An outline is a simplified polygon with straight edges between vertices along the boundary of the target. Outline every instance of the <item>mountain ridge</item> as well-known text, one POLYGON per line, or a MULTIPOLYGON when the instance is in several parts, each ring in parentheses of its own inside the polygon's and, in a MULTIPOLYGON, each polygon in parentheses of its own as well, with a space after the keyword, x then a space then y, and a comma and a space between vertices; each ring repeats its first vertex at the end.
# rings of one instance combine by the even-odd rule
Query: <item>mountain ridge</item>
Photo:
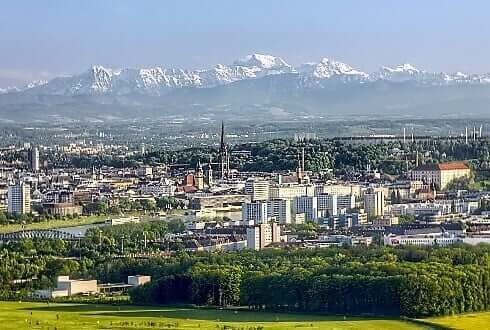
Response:
POLYGON ((80 74, 58 77, 51 80, 34 82, 21 89, 9 89, 0 94, 0 121, 31 122, 106 120, 165 119, 177 117, 193 120, 203 117, 236 120, 272 121, 291 120, 320 120, 334 118, 354 119, 365 118, 403 118, 438 117, 464 118, 470 116, 490 117, 490 74, 477 74, 434 72, 422 70, 407 63, 392 67, 383 66, 379 70, 368 73, 348 64, 328 58, 295 66, 289 64, 281 58, 270 55, 250 54, 227 65, 220 64, 208 69, 190 70, 178 68, 108 68, 98 65, 93 66, 80 74))
POLYGON ((21 88, 0 89, 0 94, 24 92, 33 93, 39 95, 90 95, 105 94, 114 95, 129 95, 135 93, 151 95, 162 95, 173 89, 186 87, 199 88, 211 88, 232 83, 243 80, 260 78, 271 75, 294 74, 298 76, 303 83, 299 87, 321 88, 326 81, 331 80, 346 83, 363 83, 384 80, 395 82, 401 82, 410 81, 418 84, 435 85, 466 84, 490 84, 490 74, 469 74, 458 72, 453 73, 424 71, 416 68, 412 64, 405 63, 394 67, 382 66, 379 70, 367 73, 348 64, 324 57, 318 62, 307 62, 295 67, 289 64, 280 57, 255 53, 234 61, 231 65, 216 64, 213 68, 193 70, 174 68, 153 67, 147 68, 110 68, 99 65, 95 65, 82 73, 69 76, 56 77, 48 81, 34 81, 21 88))

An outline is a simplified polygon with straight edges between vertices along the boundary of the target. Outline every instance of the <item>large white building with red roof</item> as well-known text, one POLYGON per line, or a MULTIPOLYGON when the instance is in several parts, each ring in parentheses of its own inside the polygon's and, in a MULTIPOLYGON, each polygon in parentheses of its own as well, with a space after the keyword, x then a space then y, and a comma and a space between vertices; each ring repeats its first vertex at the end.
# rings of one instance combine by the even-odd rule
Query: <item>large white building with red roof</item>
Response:
POLYGON ((456 179, 464 177, 469 177, 471 173, 471 169, 466 163, 462 162, 446 162, 448 163, 430 164, 426 164, 422 165, 411 171, 411 179, 415 181, 421 181, 431 186, 435 186, 436 188, 441 190, 445 190, 450 182, 456 179))

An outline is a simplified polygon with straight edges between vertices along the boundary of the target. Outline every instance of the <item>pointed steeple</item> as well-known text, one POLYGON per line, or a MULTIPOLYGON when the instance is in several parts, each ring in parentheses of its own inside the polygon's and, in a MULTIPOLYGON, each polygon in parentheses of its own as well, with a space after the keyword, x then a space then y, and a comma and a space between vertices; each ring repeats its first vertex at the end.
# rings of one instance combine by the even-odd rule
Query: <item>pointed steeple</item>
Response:
POLYGON ((224 123, 222 120, 221 125, 221 133, 220 146, 219 153, 220 171, 220 175, 221 179, 223 179, 229 175, 229 157, 227 147, 224 140, 225 136, 224 127, 224 123))
POLYGON ((225 146, 224 137, 224 121, 221 121, 221 132, 220 147, 220 151, 223 151, 225 146))

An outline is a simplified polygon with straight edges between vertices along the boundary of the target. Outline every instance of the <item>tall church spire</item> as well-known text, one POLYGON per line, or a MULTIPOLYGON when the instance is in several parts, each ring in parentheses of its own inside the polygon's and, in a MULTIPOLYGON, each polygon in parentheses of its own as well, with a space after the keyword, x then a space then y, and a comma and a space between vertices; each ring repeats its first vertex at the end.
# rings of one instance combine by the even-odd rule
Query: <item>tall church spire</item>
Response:
POLYGON ((220 148, 220 152, 224 151, 225 146, 224 137, 224 121, 221 121, 221 133, 220 148))
POLYGON ((222 120, 221 125, 221 133, 220 148, 219 153, 220 171, 220 175, 221 179, 228 177, 229 173, 229 159, 228 150, 224 140, 225 135, 224 130, 224 123, 222 120))

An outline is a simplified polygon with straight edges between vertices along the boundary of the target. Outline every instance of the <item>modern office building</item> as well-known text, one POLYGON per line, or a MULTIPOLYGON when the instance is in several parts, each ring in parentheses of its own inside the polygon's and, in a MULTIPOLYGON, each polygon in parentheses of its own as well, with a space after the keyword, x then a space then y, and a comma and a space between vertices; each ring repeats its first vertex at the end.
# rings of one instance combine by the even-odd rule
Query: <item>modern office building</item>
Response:
POLYGON ((252 227, 247 228, 247 249, 259 250, 264 248, 272 243, 280 242, 280 226, 274 222, 269 224, 262 224, 256 225, 252 227))
POLYGON ((283 185, 277 185, 270 187, 270 199, 293 199, 297 197, 304 196, 314 196, 315 191, 315 187, 313 185, 293 184, 287 184, 283 185))
POLYGON ((362 190, 361 185, 355 184, 346 183, 342 184, 322 184, 315 186, 315 195, 324 194, 347 195, 360 196, 362 190))
POLYGON ((268 222, 267 202, 255 201, 257 202, 245 203, 242 206, 242 221, 254 221, 255 224, 260 224, 268 222))
POLYGON ((384 195, 383 191, 370 190, 364 194, 364 205, 365 211, 370 219, 382 216, 384 215, 384 210, 385 206, 384 195))
POLYGON ((317 196, 318 206, 318 211, 323 214, 321 215, 324 217, 332 216, 336 216, 338 212, 337 195, 331 194, 321 194, 317 196))
POLYGON ((9 186, 8 191, 8 213, 13 214, 26 214, 31 213, 31 195, 30 186, 25 183, 21 182, 13 186, 9 186))
POLYGON ((29 159, 30 167, 33 172, 38 172, 40 168, 40 164, 39 149, 36 147, 31 147, 31 149, 29 151, 29 159))
POLYGON ((344 209, 348 211, 353 209, 356 207, 356 203, 355 196, 350 194, 346 195, 337 195, 337 209, 339 210, 344 209))
POLYGON ((346 228, 350 228, 350 227, 367 225, 368 223, 367 215, 362 209, 362 212, 347 213, 343 213, 339 214, 339 220, 342 226, 346 228))
POLYGON ((317 197, 313 196, 302 196, 294 198, 294 213, 298 214, 305 213, 305 221, 316 221, 318 218, 318 202, 317 197))
POLYGON ((260 179, 252 178, 245 181, 245 194, 250 195, 253 202, 254 201, 265 201, 269 199, 270 195, 270 182, 266 180, 260 179))
POLYGON ((267 201, 267 211, 269 219, 273 219, 280 224, 290 224, 292 221, 291 215, 292 213, 292 205, 291 200, 287 199, 272 199, 267 201))

